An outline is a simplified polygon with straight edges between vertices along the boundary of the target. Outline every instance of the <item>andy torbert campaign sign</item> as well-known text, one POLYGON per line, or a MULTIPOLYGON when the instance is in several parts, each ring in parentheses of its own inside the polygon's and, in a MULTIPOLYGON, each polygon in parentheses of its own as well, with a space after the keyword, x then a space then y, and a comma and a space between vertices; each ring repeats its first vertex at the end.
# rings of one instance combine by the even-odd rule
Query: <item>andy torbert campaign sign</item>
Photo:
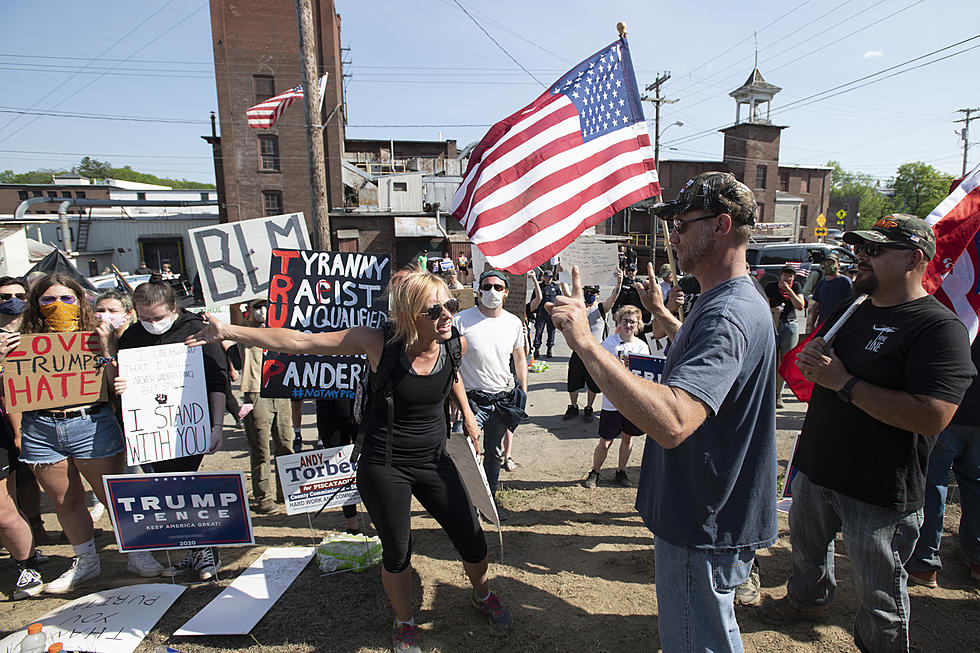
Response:
POLYGON ((276 457, 276 465, 288 515, 315 511, 323 507, 337 507, 359 503, 360 499, 355 482, 357 463, 350 460, 354 445, 345 446, 281 456, 276 457))
POLYGON ((254 545, 254 536, 242 472, 179 472, 168 474, 108 475, 103 477, 109 509, 118 546, 121 552, 215 546, 254 545))

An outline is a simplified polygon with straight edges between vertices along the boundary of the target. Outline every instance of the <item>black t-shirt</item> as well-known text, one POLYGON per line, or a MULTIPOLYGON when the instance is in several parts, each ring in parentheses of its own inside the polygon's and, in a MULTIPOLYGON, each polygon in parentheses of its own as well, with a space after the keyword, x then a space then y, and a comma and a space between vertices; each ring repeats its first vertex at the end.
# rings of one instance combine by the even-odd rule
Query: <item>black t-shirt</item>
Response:
MULTIPOLYGON (((953 424, 973 426, 980 426, 980 376, 977 376, 965 394, 951 422, 953 424)), ((974 340, 971 349, 971 359, 977 369, 980 370, 980 336, 974 340)))
MULTIPOLYGON (((855 406, 842 402, 834 391, 815 384, 798 445, 795 464, 813 482, 850 497, 905 513, 922 507, 926 465, 935 439, 882 423, 855 406)), ((881 387, 932 397, 959 404, 976 371, 969 357, 969 342, 966 329, 956 316, 930 295, 897 306, 876 308, 870 300, 864 302, 840 329, 832 344, 833 349, 848 371, 860 379, 881 387)), ((817 335, 822 335, 852 302, 847 301, 824 323, 817 335)))
MULTIPOLYGON (((765 288, 765 294, 769 301, 770 308, 774 308, 783 305, 784 307, 780 314, 779 321, 784 322, 792 322, 796 320, 796 310, 788 297, 783 295, 780 289, 778 280, 770 283, 765 288)), ((800 284, 794 279, 791 285, 791 290, 799 296, 802 292, 800 284)))

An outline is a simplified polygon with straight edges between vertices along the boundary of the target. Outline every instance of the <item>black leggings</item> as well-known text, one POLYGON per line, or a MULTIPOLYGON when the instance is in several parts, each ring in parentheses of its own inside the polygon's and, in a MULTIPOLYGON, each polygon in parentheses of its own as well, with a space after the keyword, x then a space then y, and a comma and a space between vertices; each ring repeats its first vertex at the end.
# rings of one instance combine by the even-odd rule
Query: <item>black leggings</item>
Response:
POLYGON ((438 522, 449 537, 464 562, 475 563, 482 561, 487 555, 487 545, 483 532, 455 466, 444 451, 439 457, 423 464, 386 466, 382 463, 371 463, 362 456, 357 471, 358 490, 378 533, 383 546, 382 562, 384 569, 391 573, 401 572, 410 565, 412 539, 410 526, 411 514, 411 496, 415 496, 430 515, 438 522))
MULTIPOLYGON (((337 399, 333 400, 316 400, 316 419, 319 438, 324 448, 340 447, 355 443, 358 427, 352 416, 353 412, 353 400, 347 399, 337 399)), ((350 504, 341 507, 345 518, 355 517, 357 513, 357 504, 350 504)))

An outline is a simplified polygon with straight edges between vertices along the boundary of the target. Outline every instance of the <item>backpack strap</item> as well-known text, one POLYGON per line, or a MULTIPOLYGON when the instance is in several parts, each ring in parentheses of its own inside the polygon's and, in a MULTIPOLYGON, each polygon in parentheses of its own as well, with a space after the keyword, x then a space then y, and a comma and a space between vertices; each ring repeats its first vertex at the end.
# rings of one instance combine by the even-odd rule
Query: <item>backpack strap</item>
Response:
MULTIPOLYGON (((368 383, 367 392, 368 396, 365 406, 366 410, 374 410, 376 400, 386 400, 387 408, 386 466, 390 466, 392 451, 393 429, 393 388, 391 379, 401 348, 399 344, 390 342, 394 334, 394 324, 389 321, 382 325, 383 348, 376 372, 368 369, 368 383)), ((352 455, 353 460, 358 460, 363 443, 365 429, 361 428, 358 433, 352 455)))
POLYGON ((444 405, 447 424, 450 430, 452 426, 450 419, 450 405, 452 385, 458 380, 458 372, 462 359, 462 344, 461 335, 455 324, 452 328, 451 337, 446 343, 447 350, 451 371, 448 382, 449 386, 444 405))

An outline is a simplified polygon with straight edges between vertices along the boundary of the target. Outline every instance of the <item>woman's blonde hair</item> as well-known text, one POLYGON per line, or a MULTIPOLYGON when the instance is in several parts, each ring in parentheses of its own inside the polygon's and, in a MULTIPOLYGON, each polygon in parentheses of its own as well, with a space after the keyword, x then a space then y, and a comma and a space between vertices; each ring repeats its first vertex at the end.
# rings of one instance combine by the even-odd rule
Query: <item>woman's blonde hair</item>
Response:
POLYGON ((640 309, 633 305, 624 305, 617 310, 614 316, 617 325, 625 315, 635 315, 638 323, 638 330, 643 328, 642 313, 640 309))
POLYGON ((441 288, 448 292, 448 288, 444 280, 437 275, 427 271, 416 271, 398 275, 390 284, 391 304, 389 314, 395 328, 391 342, 401 341, 407 349, 418 341, 418 335, 415 325, 415 318, 429 308, 428 304, 431 294, 441 288))

